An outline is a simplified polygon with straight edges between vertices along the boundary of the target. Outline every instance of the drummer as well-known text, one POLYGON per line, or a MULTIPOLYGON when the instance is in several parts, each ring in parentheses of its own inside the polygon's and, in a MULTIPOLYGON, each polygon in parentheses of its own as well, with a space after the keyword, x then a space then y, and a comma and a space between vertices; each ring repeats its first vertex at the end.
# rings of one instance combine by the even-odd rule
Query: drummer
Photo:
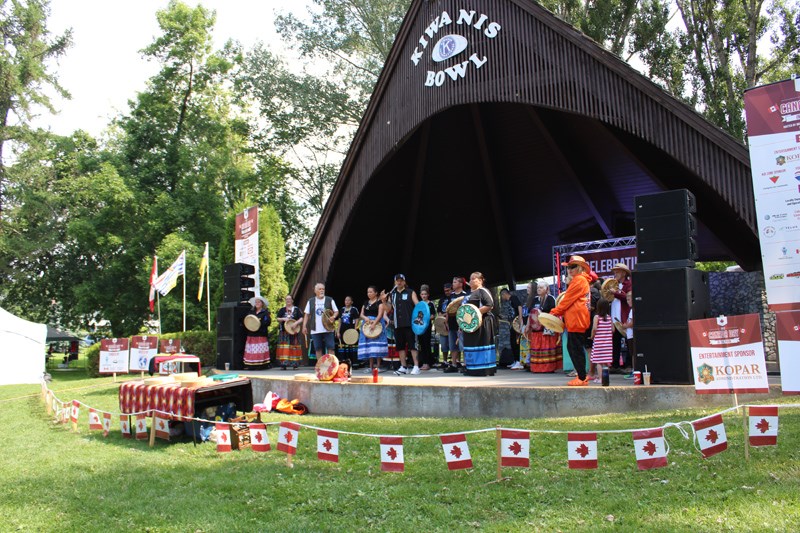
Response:
POLYGON ((416 349, 416 340, 411 325, 413 317, 411 316, 414 307, 419 301, 417 294, 407 286, 405 274, 396 274, 395 279, 395 285, 388 295, 388 304, 393 312, 393 320, 395 341, 401 366, 395 371, 395 375, 418 375, 420 371, 418 361, 418 353, 416 349), (411 352, 413 363, 413 369, 407 369, 407 351, 411 352))
POLYGON ((496 361, 497 357, 494 338, 495 334, 494 321, 491 316, 494 303, 492 295, 484 286, 485 279, 481 272, 473 272, 470 276, 469 285, 472 291, 465 299, 462 305, 471 304, 477 307, 483 316, 480 327, 474 332, 463 332, 463 341, 464 361, 466 369, 465 374, 472 376, 493 376, 496 371, 496 361))
MULTIPOLYGON (((613 293, 614 300, 611 305, 611 317, 617 321, 624 322, 623 318, 627 318, 631 309, 627 302, 627 294, 632 291, 631 271, 625 264, 620 262, 615 264, 612 268, 613 277, 618 283, 618 290, 613 293)), ((621 343, 623 336, 614 328, 613 335, 613 352, 611 365, 609 369, 610 373, 625 373, 621 364, 621 343)), ((629 360, 627 366, 633 367, 633 357, 629 352, 629 360)))
POLYGON ((367 288, 367 301, 361 306, 360 318, 363 322, 359 333, 359 337, 357 354, 360 361, 369 361, 369 368, 365 371, 371 374, 374 368, 379 370, 383 358, 388 355, 388 345, 386 333, 386 328, 382 327, 380 335, 373 338, 365 336, 365 332, 369 332, 371 328, 384 324, 385 307, 378 297, 378 290, 374 285, 367 288))
POLYGON ((447 307, 451 301, 452 285, 451 283, 445 283, 443 287, 444 296, 439 300, 437 308, 438 316, 444 319, 445 334, 439 334, 439 343, 442 356, 442 366, 439 368, 443 370, 448 366, 450 347, 449 349, 449 330, 447 330, 447 307))
POLYGON ((567 263, 561 265, 567 267, 568 276, 571 280, 561 302, 549 313, 558 317, 563 316, 567 332, 567 349, 578 377, 568 382, 568 386, 588 386, 586 366, 586 355, 584 347, 585 332, 590 323, 589 302, 589 284, 592 278, 590 274, 591 270, 589 265, 580 255, 573 255, 567 263))
MULTIPOLYGON (((459 356, 463 346, 462 343, 461 333, 458 326, 455 315, 448 315, 448 322, 449 336, 448 340, 450 352, 450 365, 444 369, 444 373, 454 373, 459 371, 459 356)), ((450 303, 458 298, 468 296, 468 293, 464 289, 466 281, 463 277, 455 276, 452 281, 452 291, 450 297, 450 303)))
POLYGON ((268 301, 262 296, 258 295, 250 299, 249 302, 252 307, 251 314, 256 316, 258 321, 258 328, 254 330, 250 328, 246 329, 246 339, 243 358, 245 367, 249 369, 260 369, 270 364, 270 355, 269 344, 267 334, 267 329, 271 322, 271 317, 268 308, 268 301))
POLYGON ((345 331, 356 329, 356 323, 360 314, 359 310, 354 306, 352 297, 346 296, 344 300, 344 306, 342 310, 337 333, 339 343, 338 345, 337 354, 340 364, 347 364, 350 371, 357 360, 357 345, 353 345, 345 343, 345 331))
MULTIPOLYGON (((430 320, 425 330, 422 334, 417 336, 419 347, 419 360, 421 364, 420 370, 425 371, 429 370, 437 364, 431 347, 433 320, 430 320)), ((422 285, 420 291, 420 295, 422 302, 427 304, 429 309, 429 317, 434 317, 436 312, 434 304, 429 300, 430 292, 428 285, 422 285)))
POLYGON ((309 318, 313 312, 314 318, 312 322, 311 336, 315 351, 317 360, 322 357, 324 352, 333 356, 335 348, 335 342, 333 330, 329 331, 324 327, 322 320, 324 311, 333 311, 331 320, 335 320, 338 317, 339 311, 334 300, 330 297, 325 295, 325 285, 322 283, 317 283, 314 288, 315 296, 309 299, 304 309, 303 328, 303 334, 307 336, 309 331, 308 326, 309 318))
POLYGON ((277 320, 279 324, 279 336, 276 357, 284 371, 289 366, 296 369, 300 364, 302 357, 302 348, 298 325, 303 316, 299 308, 295 306, 291 295, 285 296, 285 306, 277 311, 277 320), (287 332, 287 324, 294 333, 287 332))

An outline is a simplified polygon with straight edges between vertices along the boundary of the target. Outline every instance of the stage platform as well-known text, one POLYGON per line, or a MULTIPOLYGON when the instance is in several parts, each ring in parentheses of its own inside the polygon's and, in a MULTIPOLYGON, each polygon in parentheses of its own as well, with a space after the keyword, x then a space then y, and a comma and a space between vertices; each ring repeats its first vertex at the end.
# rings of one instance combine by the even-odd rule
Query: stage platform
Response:
MULTIPOLYGON (((609 388, 593 384, 586 387, 567 387, 568 378, 563 373, 549 374, 534 374, 522 371, 500 370, 492 377, 472 377, 433 370, 414 376, 396 376, 391 372, 382 372, 383 383, 365 384, 297 381, 294 374, 313 374, 313 367, 302 367, 297 371, 276 369, 237 372, 252 379, 254 404, 261 402, 269 390, 287 399, 297 399, 308 406, 310 413, 322 415, 389 417, 537 418, 544 417, 565 417, 611 413, 647 412, 660 410, 697 407, 713 409, 732 406, 733 395, 697 395, 693 386, 677 385, 634 386, 632 380, 625 380, 622 375, 611 375, 609 388)), ((739 403, 760 402, 781 396, 778 377, 770 376, 770 394, 739 395, 739 403)), ((368 375, 358 368, 353 375, 368 375)))

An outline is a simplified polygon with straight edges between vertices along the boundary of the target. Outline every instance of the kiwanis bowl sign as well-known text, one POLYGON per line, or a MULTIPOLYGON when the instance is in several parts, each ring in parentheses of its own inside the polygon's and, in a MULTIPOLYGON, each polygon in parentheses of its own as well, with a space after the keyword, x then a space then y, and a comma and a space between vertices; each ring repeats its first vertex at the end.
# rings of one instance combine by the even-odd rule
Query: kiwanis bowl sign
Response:
POLYGON ((487 63, 488 59, 476 44, 481 44, 496 38, 502 27, 487 15, 474 10, 460 9, 455 19, 445 10, 431 22, 420 37, 410 57, 411 61, 416 68, 426 56, 431 60, 426 62, 434 70, 426 70, 424 87, 440 87, 447 82, 452 83, 468 76, 470 72, 480 69, 487 63))

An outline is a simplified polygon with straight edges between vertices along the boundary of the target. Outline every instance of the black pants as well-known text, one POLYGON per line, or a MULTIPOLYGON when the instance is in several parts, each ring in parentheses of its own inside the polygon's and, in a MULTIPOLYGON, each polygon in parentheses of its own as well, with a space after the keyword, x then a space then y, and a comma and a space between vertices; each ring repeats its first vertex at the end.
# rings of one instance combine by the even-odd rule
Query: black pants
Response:
POLYGON ((511 342, 512 362, 508 364, 513 364, 514 361, 520 361, 520 335, 512 327, 510 330, 511 338, 510 340, 511 342))
POLYGON ((419 347, 419 361, 420 365, 433 365, 437 362, 434 359, 431 345, 432 337, 431 328, 429 328, 421 335, 417 336, 419 347))
POLYGON ((622 349, 621 349, 623 338, 621 334, 614 327, 612 334, 612 340, 613 344, 611 368, 615 368, 616 369, 620 368, 620 357, 622 349))
POLYGON ((568 332, 567 337, 567 349, 576 372, 581 380, 585 380, 587 375, 586 368, 586 354, 584 346, 585 334, 584 332, 568 332))

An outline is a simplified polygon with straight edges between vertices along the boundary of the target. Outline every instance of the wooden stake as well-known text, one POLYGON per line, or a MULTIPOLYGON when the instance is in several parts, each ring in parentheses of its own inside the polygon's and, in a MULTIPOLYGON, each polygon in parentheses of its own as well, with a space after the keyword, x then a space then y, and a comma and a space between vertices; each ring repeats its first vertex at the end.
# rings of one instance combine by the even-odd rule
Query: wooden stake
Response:
POLYGON ((45 402, 46 404, 46 411, 48 415, 49 416, 53 414, 52 397, 51 399, 52 392, 48 390, 46 394, 45 402))
POLYGON ((500 481, 502 478, 502 451, 501 428, 498 424, 496 427, 496 438, 497 460, 497 481, 500 481))
POLYGON ((744 449, 745 453, 745 458, 748 463, 750 459, 749 446, 749 429, 748 410, 746 406, 742 406, 743 418, 744 439, 745 443, 744 449))
POLYGON ((153 414, 151 426, 151 429, 149 441, 149 447, 154 447, 156 432, 156 425, 155 414, 153 414))
POLYGON ((293 468, 293 458, 292 454, 288 453, 287 454, 287 465, 289 468, 293 468))
POLYGON ((113 373, 112 375, 113 379, 113 383, 114 381, 116 384, 117 379, 116 378, 116 373, 113 373))

